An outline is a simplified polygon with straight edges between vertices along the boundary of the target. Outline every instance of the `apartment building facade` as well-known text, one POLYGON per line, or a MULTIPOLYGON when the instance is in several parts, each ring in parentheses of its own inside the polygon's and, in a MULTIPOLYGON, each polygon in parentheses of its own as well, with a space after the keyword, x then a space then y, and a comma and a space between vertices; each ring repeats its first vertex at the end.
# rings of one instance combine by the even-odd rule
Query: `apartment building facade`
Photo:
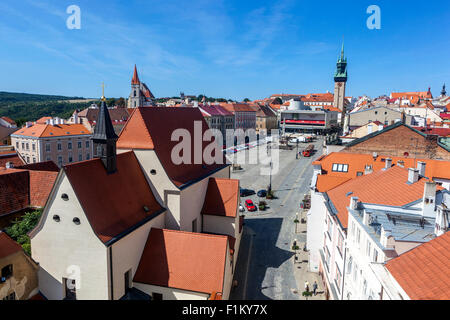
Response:
POLYGON ((31 123, 29 122, 22 128, 18 130, 11 135, 12 144, 21 157, 27 164, 48 161, 52 161, 61 168, 65 164, 77 162, 91 159, 93 150, 90 139, 92 135, 87 128, 80 124, 65 124, 63 119, 56 118, 47 120, 46 124, 31 123))

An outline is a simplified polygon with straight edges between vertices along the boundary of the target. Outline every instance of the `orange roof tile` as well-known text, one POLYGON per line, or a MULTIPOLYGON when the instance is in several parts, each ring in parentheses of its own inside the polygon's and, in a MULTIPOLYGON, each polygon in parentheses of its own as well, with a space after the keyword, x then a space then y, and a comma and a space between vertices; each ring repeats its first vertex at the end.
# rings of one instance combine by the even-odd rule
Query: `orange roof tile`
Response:
POLYGON ((167 287, 210 294, 214 292, 223 292, 223 286, 225 267, 228 240, 227 236, 198 233, 193 233, 175 230, 159 229, 152 228, 151 230, 137 270, 134 277, 133 281, 146 284, 167 287))
MULTIPOLYGON (((202 159, 202 164, 195 164, 193 156, 195 152, 194 145, 196 143, 191 143, 191 163, 174 164, 172 160, 172 149, 181 142, 172 140, 172 133, 178 129, 185 129, 190 133, 190 137, 194 140, 194 124, 200 122, 202 126, 202 136, 209 128, 199 109, 197 108, 180 108, 148 107, 146 108, 137 108, 121 132, 117 144, 117 149, 141 149, 154 150, 169 177, 177 187, 182 187, 192 182, 207 176, 227 166, 225 157, 221 152, 220 157, 223 164, 208 164, 202 159)), ((205 148, 212 142, 206 141, 202 141, 202 155, 205 148)))
POLYGON ((328 175, 318 175, 317 180, 316 187, 319 192, 325 192, 334 188, 350 180, 352 178, 348 177, 343 177, 328 175))
POLYGON ((101 160, 95 159, 80 162, 64 166, 63 168, 84 211, 94 231, 102 242, 106 243, 135 225, 150 218, 155 214, 164 210, 154 196, 135 154, 131 151, 117 155, 117 172, 108 175, 101 160), (144 211, 144 207, 148 207, 148 212, 144 211))
POLYGON ((46 124, 46 121, 52 119, 52 117, 48 116, 44 117, 42 117, 36 121, 36 124, 46 124))
POLYGON ((243 103, 230 103, 226 104, 223 104, 222 107, 223 107, 228 111, 233 113, 238 112, 257 112, 251 106, 243 103))
POLYGON ((50 171, 41 171, 29 170, 30 180, 30 206, 35 208, 44 207, 46 203, 58 175, 58 172, 50 171))
POLYGON ((449 252, 450 244, 450 232, 446 233, 399 256, 387 262, 386 267, 399 284, 412 300, 450 300, 450 256, 449 252))
MULTIPOLYGON (((422 178, 417 182, 413 184, 407 184, 408 178, 408 169, 395 166, 385 171, 379 171, 353 179, 330 190, 327 193, 337 211, 337 216, 343 227, 347 229, 348 219, 348 213, 347 208, 350 202, 350 197, 358 197, 361 202, 366 203, 393 206, 402 206, 413 202, 422 198, 424 190, 424 185, 427 179, 422 178)), ((438 187, 439 191, 443 187, 438 187)))
POLYGON ((14 253, 22 251, 22 247, 16 242, 12 239, 4 232, 0 231, 0 259, 7 257, 14 253))
POLYGON ((406 168, 415 167, 417 162, 421 161, 426 163, 425 176, 431 178, 445 178, 450 179, 450 161, 423 159, 419 159, 400 157, 393 157, 381 155, 378 155, 375 160, 371 154, 358 154, 343 152, 335 152, 323 156, 313 162, 313 165, 321 164, 322 170, 322 174, 335 176, 336 177, 342 177, 353 178, 357 177, 357 172, 364 172, 365 166, 368 165, 372 165, 374 171, 379 171, 385 167, 385 158, 392 158, 392 164, 394 165, 398 163, 398 161, 403 161, 406 168), (349 164, 348 172, 333 172, 331 167, 335 164, 349 164))
POLYGON ((208 215, 215 215, 231 217, 236 217, 237 212, 238 208, 239 198, 239 180, 233 179, 228 179, 210 178, 208 184, 207 190, 203 207, 201 213, 208 215))
POLYGON ((20 129, 13 133, 14 135, 43 138, 46 137, 70 136, 77 135, 89 135, 90 133, 88 129, 84 125, 80 124, 59 124, 57 125, 35 124, 27 128, 25 127, 20 129))
POLYGON ((9 152, 11 151, 5 151, 5 153, 0 153, 0 168, 2 167, 6 167, 6 164, 9 162, 14 163, 12 164, 16 167, 19 166, 24 165, 24 163, 19 156, 15 151, 9 152))

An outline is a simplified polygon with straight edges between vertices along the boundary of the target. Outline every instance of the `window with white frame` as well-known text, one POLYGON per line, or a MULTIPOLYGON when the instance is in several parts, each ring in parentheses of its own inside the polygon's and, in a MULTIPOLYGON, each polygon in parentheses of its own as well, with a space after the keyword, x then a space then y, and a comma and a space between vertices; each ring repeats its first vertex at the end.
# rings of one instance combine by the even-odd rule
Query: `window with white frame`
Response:
POLYGON ((333 172, 348 172, 348 166, 349 168, 348 164, 335 164, 337 163, 333 164, 332 169, 333 172))
POLYGON ((340 290, 341 284, 342 275, 340 270, 339 269, 338 265, 336 263, 336 282, 338 289, 339 290, 340 290))
POLYGON ((332 222, 329 216, 328 219, 328 234, 331 239, 332 235, 332 229, 333 227, 332 222))
POLYGON ((360 237, 361 233, 359 228, 357 228, 356 233, 356 241, 359 246, 360 243, 360 237))
POLYGON ((371 243, 369 239, 367 239, 366 252, 367 255, 370 259, 371 247, 371 243))
POLYGON ((377 262, 378 258, 378 250, 377 252, 376 248, 374 248, 373 261, 373 262, 377 262))

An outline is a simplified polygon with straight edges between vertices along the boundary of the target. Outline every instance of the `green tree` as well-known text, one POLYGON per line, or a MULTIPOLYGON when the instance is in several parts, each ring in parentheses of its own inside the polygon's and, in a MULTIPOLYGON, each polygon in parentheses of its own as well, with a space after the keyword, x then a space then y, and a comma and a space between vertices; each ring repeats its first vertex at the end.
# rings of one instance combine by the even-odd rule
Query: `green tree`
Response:
POLYGON ((246 102, 250 102, 250 99, 246 98, 242 101, 246 102))
POLYGON ((122 97, 120 97, 116 102, 116 104, 120 107, 124 107, 126 106, 126 102, 124 98, 122 97))
POLYGON ((27 234, 30 231, 37 225, 41 216, 42 212, 41 210, 35 210, 37 211, 28 212, 19 219, 14 220, 10 227, 6 228, 6 233, 13 239, 22 246, 25 252, 29 255, 31 255, 31 250, 30 239, 27 234))

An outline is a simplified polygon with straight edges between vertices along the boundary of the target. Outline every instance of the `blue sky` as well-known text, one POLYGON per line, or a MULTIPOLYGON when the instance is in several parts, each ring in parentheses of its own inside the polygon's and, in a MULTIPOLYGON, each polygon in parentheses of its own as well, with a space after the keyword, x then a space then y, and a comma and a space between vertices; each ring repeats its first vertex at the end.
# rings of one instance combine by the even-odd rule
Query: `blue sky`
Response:
POLYGON ((304 93, 333 91, 333 76, 343 37, 349 64, 348 95, 358 96, 364 94, 376 96, 394 91, 425 91, 430 85, 434 95, 438 95, 445 81, 450 89, 450 1, 385 0, 298 1, 288 0, 273 1, 211 0, 130 0, 126 1, 74 0, 33 1, 29 0, 2 0, 0 4, 0 66, 1 70, 0 91, 6 91, 96 97, 101 95, 101 81, 106 83, 106 97, 129 96, 133 66, 137 64, 140 77, 157 97, 174 96, 181 92, 236 99, 258 99, 277 93, 304 93), (377 4, 381 9, 381 30, 369 30, 366 26, 367 6, 377 4), (74 4, 81 8, 81 30, 70 30, 66 27, 67 7, 74 4))

